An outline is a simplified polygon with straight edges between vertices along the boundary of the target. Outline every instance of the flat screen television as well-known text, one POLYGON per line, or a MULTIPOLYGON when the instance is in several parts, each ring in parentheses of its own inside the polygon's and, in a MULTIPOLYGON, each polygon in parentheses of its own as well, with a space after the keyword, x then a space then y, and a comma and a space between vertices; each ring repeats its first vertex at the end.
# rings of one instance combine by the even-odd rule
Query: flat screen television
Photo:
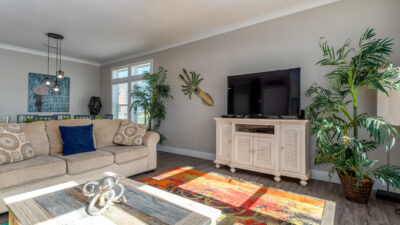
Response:
POLYGON ((300 116, 300 67, 291 69, 257 73, 242 75, 228 76, 228 115, 240 115, 247 116, 251 115, 274 116, 300 116))

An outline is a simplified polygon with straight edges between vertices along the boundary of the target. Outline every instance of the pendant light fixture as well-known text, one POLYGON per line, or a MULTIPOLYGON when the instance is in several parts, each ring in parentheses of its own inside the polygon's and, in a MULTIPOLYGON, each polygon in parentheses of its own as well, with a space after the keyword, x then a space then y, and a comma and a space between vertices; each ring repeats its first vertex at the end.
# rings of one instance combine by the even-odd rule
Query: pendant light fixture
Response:
POLYGON ((61 82, 64 78, 64 73, 61 69, 61 42, 64 38, 62 35, 53 33, 47 33, 48 39, 48 46, 47 44, 48 50, 48 70, 47 77, 45 83, 47 86, 51 86, 51 81, 49 72, 50 56, 50 48, 55 48, 56 50, 56 79, 54 85, 53 91, 55 92, 59 92, 60 91, 59 82, 61 82), (50 38, 56 39, 56 46, 50 46, 50 38))

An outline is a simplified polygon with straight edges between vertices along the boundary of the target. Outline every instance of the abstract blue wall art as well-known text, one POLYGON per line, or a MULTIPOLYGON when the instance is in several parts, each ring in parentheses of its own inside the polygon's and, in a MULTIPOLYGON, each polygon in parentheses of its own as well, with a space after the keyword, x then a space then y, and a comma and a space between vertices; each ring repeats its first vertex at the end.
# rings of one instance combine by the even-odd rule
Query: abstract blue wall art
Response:
POLYGON ((69 112, 70 96, 70 78, 65 77, 63 80, 58 82, 60 90, 59 92, 54 92, 53 89, 55 84, 56 78, 55 76, 49 76, 51 81, 51 86, 46 86, 45 82, 48 75, 33 73, 29 73, 28 89, 28 112, 69 112))

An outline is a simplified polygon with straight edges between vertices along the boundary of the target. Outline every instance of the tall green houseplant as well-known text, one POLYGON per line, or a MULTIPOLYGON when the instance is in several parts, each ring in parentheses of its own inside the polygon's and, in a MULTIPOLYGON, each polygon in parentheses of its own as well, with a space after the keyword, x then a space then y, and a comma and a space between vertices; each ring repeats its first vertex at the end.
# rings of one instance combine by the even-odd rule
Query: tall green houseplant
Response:
POLYGON ((383 92, 388 95, 387 90, 399 88, 399 81, 400 73, 399 68, 393 68, 390 64, 388 58, 392 50, 392 39, 378 39, 373 29, 367 29, 360 39, 357 50, 351 47, 351 41, 346 41, 338 50, 331 46, 322 38, 320 44, 323 54, 323 59, 316 64, 329 67, 334 69, 324 76, 329 80, 329 88, 320 87, 315 84, 307 90, 306 95, 312 97, 312 104, 306 108, 306 114, 312 125, 312 132, 316 137, 316 149, 315 164, 319 165, 323 164, 331 166, 329 172, 330 178, 336 171, 340 178, 347 199, 366 203, 370 194, 370 189, 363 201, 360 196, 362 189, 368 186, 372 187, 374 179, 398 188, 400 187, 400 167, 392 165, 387 165, 375 167, 378 161, 369 159, 368 152, 376 150, 379 145, 386 144, 386 152, 392 148, 398 135, 396 129, 382 118, 364 113, 358 113, 358 105, 359 93, 368 88, 383 92), (368 140, 360 139, 360 128, 367 132, 368 140), (354 185, 349 185, 348 179, 354 179, 354 185))
MULTIPOLYGON (((165 83, 166 77, 168 71, 162 67, 159 67, 158 71, 152 74, 150 73, 145 73, 142 85, 135 85, 132 90, 130 94, 132 101, 130 111, 134 110, 136 114, 139 110, 143 110, 144 114, 144 119, 145 123, 148 127, 148 130, 158 132, 162 122, 165 118, 166 112, 164 104, 167 100, 173 98, 170 94, 170 86, 165 83)), ((160 143, 166 138, 161 134, 160 134, 161 138, 160 143)))

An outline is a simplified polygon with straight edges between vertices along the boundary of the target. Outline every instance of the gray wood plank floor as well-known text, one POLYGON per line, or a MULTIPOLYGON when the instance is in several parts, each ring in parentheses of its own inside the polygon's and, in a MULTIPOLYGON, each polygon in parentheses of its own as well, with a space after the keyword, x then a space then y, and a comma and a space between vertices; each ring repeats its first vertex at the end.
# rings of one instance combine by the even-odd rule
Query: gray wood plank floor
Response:
MULTIPOLYGON (((283 178, 279 184, 273 181, 273 176, 241 170, 237 170, 235 174, 231 174, 228 167, 222 167, 217 170, 211 161, 162 152, 158 152, 158 167, 155 173, 159 173, 176 167, 189 166, 196 170, 204 172, 214 172, 255 183, 268 187, 280 189, 287 191, 329 200, 336 201, 335 224, 342 225, 400 225, 400 215, 395 214, 394 211, 396 208, 400 208, 400 204, 390 202, 381 200, 375 198, 375 192, 373 192, 368 205, 364 205, 350 202, 344 199, 342 190, 339 184, 329 184, 331 183, 315 180, 311 180, 307 187, 302 187, 298 184, 298 180, 287 178, 283 178)), ((0 223, 8 222, 7 213, 0 215, 0 223)), ((145 176, 148 176, 152 174, 141 174, 129 177, 133 179, 145 176)))

